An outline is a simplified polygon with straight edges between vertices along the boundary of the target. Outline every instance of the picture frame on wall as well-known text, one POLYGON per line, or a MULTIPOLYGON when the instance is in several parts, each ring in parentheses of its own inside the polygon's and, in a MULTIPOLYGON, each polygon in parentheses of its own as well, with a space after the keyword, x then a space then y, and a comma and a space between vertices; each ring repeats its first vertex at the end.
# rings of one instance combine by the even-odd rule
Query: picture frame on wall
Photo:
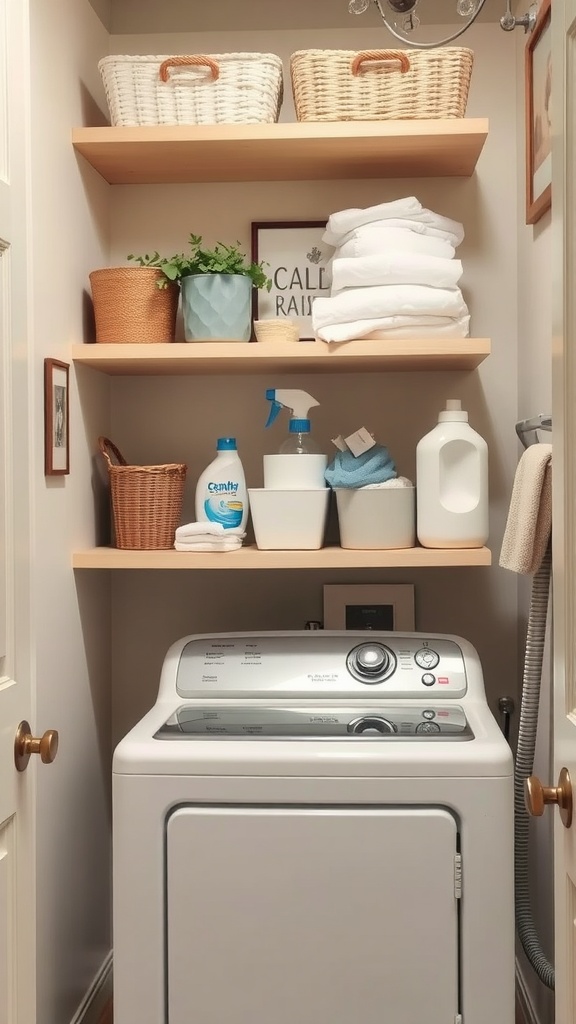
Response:
POLYGON ((50 476, 65 475, 70 473, 69 454, 69 364, 47 357, 44 361, 45 449, 45 475, 50 476))
POLYGON ((368 630, 412 632, 415 628, 415 615, 414 586, 410 584, 379 584, 357 585, 346 584, 338 585, 327 584, 323 588, 324 629, 337 630, 368 630))
POLYGON ((542 0, 535 26, 526 44, 525 53, 525 124, 526 146, 526 224, 535 224, 550 207, 552 199, 551 109, 552 67, 551 0, 542 0))
POLYGON ((312 324, 312 301, 319 296, 327 297, 330 293, 328 263, 334 250, 321 240, 327 226, 325 220, 287 221, 253 222, 251 226, 252 261, 264 263, 264 270, 273 283, 270 291, 253 289, 253 319, 260 320, 285 317, 298 324, 301 341, 314 339, 312 324))

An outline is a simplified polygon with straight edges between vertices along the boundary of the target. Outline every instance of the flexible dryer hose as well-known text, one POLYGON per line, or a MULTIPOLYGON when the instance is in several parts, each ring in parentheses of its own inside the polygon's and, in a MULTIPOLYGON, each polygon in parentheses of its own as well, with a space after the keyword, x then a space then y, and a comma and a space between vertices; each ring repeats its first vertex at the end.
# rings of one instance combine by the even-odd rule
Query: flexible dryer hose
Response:
POLYGON ((533 773, 544 648, 551 573, 551 548, 549 544, 541 565, 533 577, 527 632, 518 738, 514 772, 515 848, 515 907, 517 932, 526 955, 541 981, 552 990, 555 986, 555 971, 543 951, 534 923, 530 895, 528 867, 529 816, 524 803, 524 780, 533 773))

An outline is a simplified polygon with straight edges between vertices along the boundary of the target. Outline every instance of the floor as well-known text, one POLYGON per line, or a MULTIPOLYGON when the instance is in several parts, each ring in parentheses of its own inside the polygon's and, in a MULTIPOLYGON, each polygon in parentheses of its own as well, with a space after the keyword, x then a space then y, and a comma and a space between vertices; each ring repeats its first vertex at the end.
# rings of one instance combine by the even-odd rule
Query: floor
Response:
MULTIPOLYGON (((110 1001, 105 1008, 103 1013, 98 1023, 99 1024, 113 1024, 113 1010, 112 1001, 110 1001)), ((516 1010, 516 1015, 515 1024, 526 1024, 525 1019, 517 1003, 516 1010)))

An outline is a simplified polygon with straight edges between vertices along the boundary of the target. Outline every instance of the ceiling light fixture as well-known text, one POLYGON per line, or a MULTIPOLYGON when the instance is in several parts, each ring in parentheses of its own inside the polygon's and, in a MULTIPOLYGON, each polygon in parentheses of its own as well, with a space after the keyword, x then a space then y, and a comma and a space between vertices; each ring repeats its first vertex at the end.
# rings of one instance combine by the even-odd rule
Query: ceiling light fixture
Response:
MULTIPOLYGON (((420 0, 349 0, 349 12, 355 14, 361 14, 368 10, 371 2, 375 4, 388 31, 399 41, 415 48, 430 49, 449 44, 463 34, 475 22, 483 8, 486 0, 456 0, 455 9, 457 16, 467 20, 454 33, 443 39, 431 42, 423 42, 412 35, 420 26, 420 0)), ((517 27, 523 27, 527 33, 534 28, 537 14, 537 6, 534 2, 528 13, 521 17, 516 17, 512 12, 512 0, 506 0, 506 10, 500 21, 501 28, 506 31, 511 31, 517 27)))

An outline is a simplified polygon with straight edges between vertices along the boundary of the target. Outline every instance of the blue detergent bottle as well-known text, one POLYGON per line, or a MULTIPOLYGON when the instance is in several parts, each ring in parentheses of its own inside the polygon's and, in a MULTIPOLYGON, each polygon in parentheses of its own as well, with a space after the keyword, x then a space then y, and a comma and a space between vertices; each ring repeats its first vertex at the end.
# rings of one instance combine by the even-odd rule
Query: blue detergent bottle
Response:
POLYGON ((249 504, 244 471, 238 454, 236 440, 232 437, 225 437, 217 439, 217 454, 214 460, 208 465, 199 478, 195 495, 195 508, 196 520, 220 523, 225 529, 236 528, 244 529, 248 515, 249 504))

